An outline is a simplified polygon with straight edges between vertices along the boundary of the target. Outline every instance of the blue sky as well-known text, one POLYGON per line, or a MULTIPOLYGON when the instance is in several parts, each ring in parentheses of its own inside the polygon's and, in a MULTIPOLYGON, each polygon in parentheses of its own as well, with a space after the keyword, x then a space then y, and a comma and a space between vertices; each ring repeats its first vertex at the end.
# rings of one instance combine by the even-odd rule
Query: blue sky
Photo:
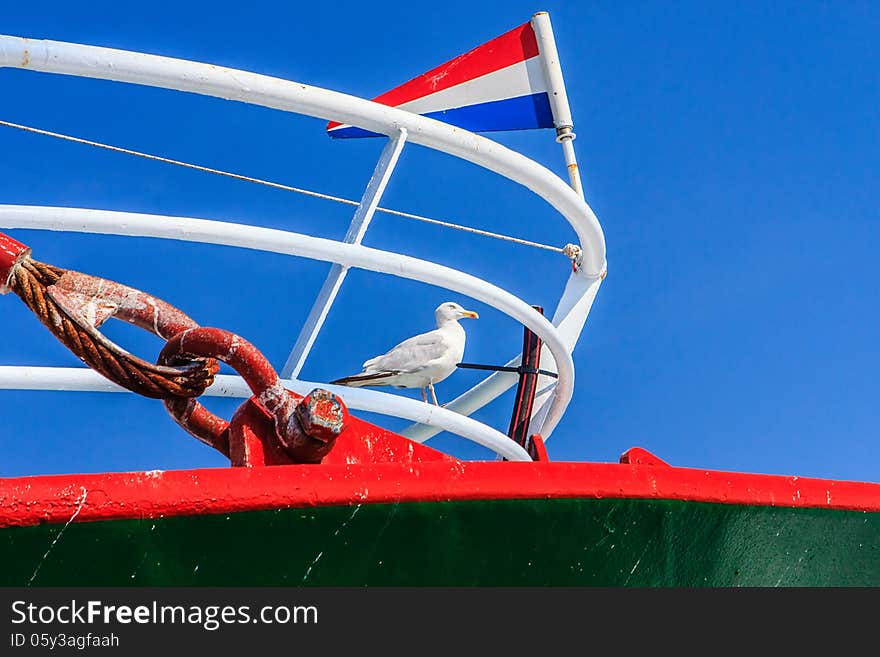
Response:
MULTIPOLYGON (((643 446, 676 466, 880 481, 877 326, 880 315, 878 248, 880 9, 876 3, 752 2, 725 5, 697 2, 391 3, 188 2, 139 4, 96 2, 2 3, 0 33, 124 48, 241 68, 371 97, 527 20, 537 9, 550 11, 567 83, 587 197, 605 229, 610 268, 575 354, 576 398, 548 446, 551 459, 613 461, 630 446, 643 446)), ((320 120, 169 91, 0 68, 0 118, 352 198, 359 198, 382 146, 379 140, 330 142, 320 120)), ((254 342, 280 368, 328 268, 326 264, 294 258, 186 243, 18 230, 9 233, 32 246, 38 259, 138 286, 182 308, 201 323, 231 329, 254 342)), ((0 127, 0 202, 100 208, 222 219, 339 238, 346 232, 351 208, 0 127)), ((0 391, 3 418, 1 475, 222 466, 225 460, 179 430, 157 402, 123 394, 0 391)), ((481 320, 468 325, 467 361, 503 362, 519 350, 521 327, 480 303, 421 284, 357 270, 350 275, 302 376, 319 382, 350 373, 366 358, 431 325, 433 307, 450 298, 480 312, 481 320)), ((571 229, 549 206, 513 183, 447 156, 409 145, 382 204, 561 246, 574 238, 571 229)), ((532 303, 553 307, 567 276, 567 262, 557 255, 378 214, 364 244, 430 259, 481 276, 532 303)), ((0 298, 5 335, 0 344, 0 364, 78 365, 14 296, 0 298)), ((561 154, 548 130, 491 136, 563 174, 561 154)), ((125 326, 106 326, 109 336, 150 360, 161 346, 157 339, 125 326)), ((462 370, 437 387, 443 402, 477 382, 479 374, 462 370)), ((488 451, 441 435, 429 443, 465 458, 487 458, 488 451)), ((512 399, 509 393, 476 417, 505 431, 512 399)), ((208 406, 228 418, 238 401, 213 399, 208 406)), ((378 416, 366 418, 393 429, 407 424, 378 416)))

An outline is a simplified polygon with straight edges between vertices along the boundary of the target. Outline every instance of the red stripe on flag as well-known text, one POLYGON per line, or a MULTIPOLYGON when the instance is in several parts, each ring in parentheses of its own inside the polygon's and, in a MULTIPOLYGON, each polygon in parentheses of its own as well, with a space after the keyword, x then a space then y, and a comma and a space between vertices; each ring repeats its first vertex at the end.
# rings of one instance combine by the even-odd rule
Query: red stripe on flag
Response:
MULTIPOLYGON (((496 38, 469 51, 373 99, 377 102, 394 107, 482 76, 539 55, 538 45, 531 23, 525 23, 496 38)), ((340 122, 329 122, 327 128, 328 130, 340 125, 340 122)))

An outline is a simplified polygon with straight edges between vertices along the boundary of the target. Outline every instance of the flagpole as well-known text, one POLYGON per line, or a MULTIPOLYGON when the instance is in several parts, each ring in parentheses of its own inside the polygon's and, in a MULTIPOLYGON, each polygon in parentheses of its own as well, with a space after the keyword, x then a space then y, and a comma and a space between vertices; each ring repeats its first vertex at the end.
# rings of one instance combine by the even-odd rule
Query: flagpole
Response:
POLYGON ((535 33, 540 53, 543 70, 548 87, 548 94, 557 135, 556 140, 562 147, 571 186, 583 199, 584 195, 573 143, 576 136, 573 130, 573 121, 566 92, 558 53, 548 12, 538 12, 532 16, 530 21, 535 33))

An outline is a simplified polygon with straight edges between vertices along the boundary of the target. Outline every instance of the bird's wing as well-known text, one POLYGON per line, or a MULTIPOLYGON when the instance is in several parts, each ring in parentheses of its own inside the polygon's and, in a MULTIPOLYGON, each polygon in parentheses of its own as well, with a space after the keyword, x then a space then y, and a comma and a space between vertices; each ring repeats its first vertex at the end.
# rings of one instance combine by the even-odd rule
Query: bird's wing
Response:
POLYGON ((385 371, 393 371, 403 373, 415 372, 426 366, 429 362, 441 357, 447 352, 449 347, 442 333, 438 329, 409 338, 395 346, 385 354, 378 356, 367 361, 363 365, 364 371, 370 372, 385 371))

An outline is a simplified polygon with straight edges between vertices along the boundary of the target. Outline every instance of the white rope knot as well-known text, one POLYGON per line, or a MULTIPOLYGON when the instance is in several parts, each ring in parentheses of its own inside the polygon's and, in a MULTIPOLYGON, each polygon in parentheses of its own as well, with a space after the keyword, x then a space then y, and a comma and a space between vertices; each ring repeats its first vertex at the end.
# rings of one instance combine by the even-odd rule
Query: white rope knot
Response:
POLYGON ((571 260, 573 271, 578 271, 582 264, 583 258, 583 251, 580 246, 570 243, 565 245, 562 250, 563 254, 571 260))

